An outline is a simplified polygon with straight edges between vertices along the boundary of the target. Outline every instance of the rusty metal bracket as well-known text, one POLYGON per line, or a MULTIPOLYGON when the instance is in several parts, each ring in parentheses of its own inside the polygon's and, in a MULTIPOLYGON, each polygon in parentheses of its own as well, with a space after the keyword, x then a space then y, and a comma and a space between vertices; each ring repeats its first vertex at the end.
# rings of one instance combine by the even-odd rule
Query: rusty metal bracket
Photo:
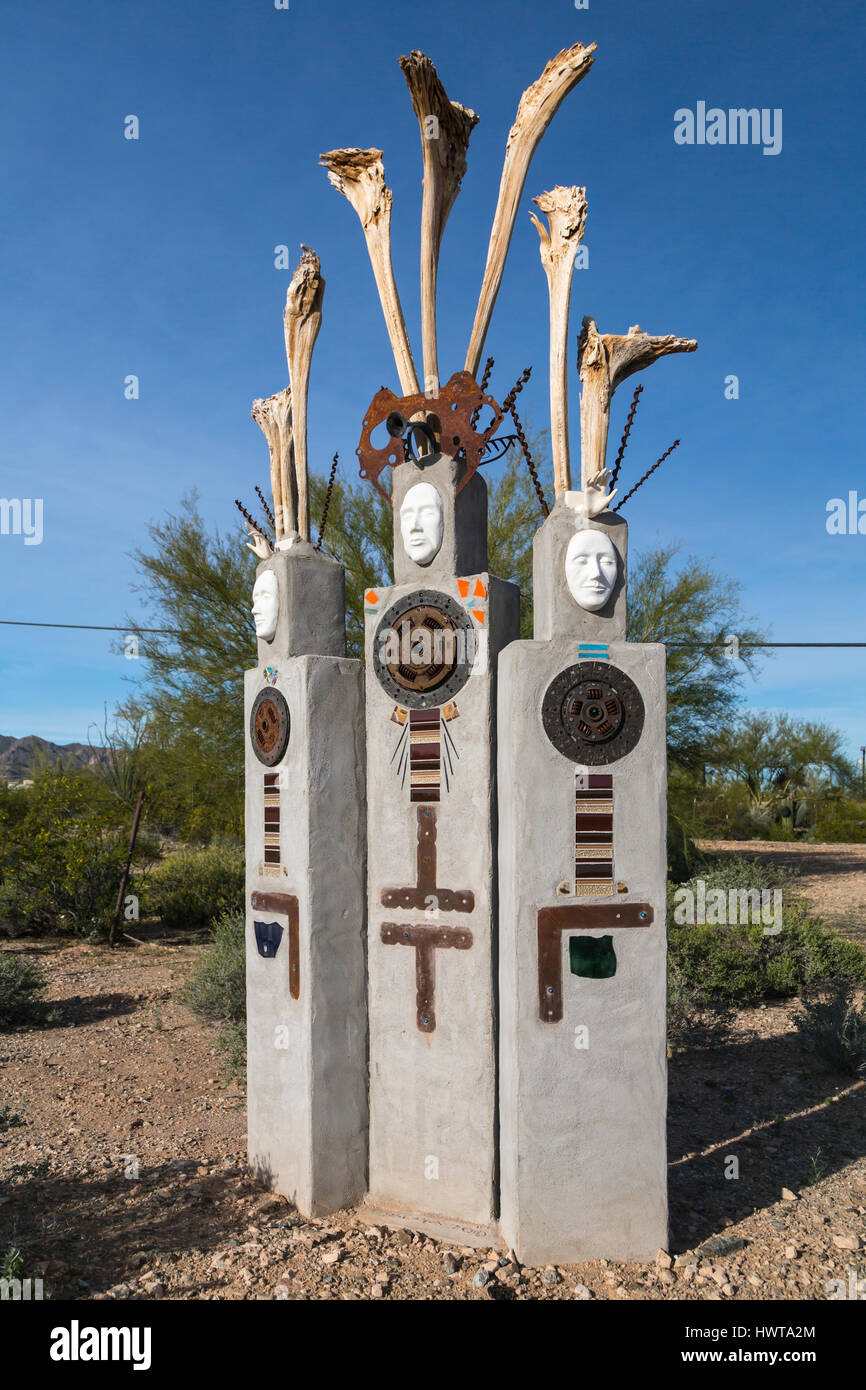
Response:
POLYGON ((437 831, 435 806, 423 805, 417 807, 417 885, 408 887, 381 889, 380 902, 384 907, 423 910, 430 907, 432 898, 437 910, 445 912, 473 912, 475 904, 474 893, 470 890, 452 890, 436 887, 437 859, 436 845, 437 831))
POLYGON ((436 1028, 435 1005, 435 952, 437 948, 470 949, 473 943, 472 933, 468 930, 449 927, 415 925, 407 926, 391 923, 382 923, 380 931, 383 944, 408 945, 414 947, 416 955, 416 1015, 418 1030, 431 1034, 436 1028))
POLYGON ((464 488, 479 466, 484 450, 502 421, 503 411, 494 398, 482 390, 469 372, 462 371, 454 374, 435 396, 423 393, 399 398, 385 386, 376 393, 364 418, 360 442, 356 450, 360 464, 360 476, 370 482, 389 503, 392 499, 379 482, 380 473, 388 466, 394 467, 405 461, 402 440, 393 437, 378 450, 371 442, 372 433, 395 413, 400 413, 410 424, 414 415, 421 415, 432 430, 440 451, 454 458, 461 450, 467 467, 455 491, 455 496, 464 488), (477 433, 473 426, 473 417, 486 404, 494 412, 492 421, 485 433, 477 433))
POLYGON ((651 926, 654 919, 653 908, 647 903, 621 903, 595 904, 572 903, 540 908, 537 915, 539 1016, 542 1022, 553 1023, 561 1020, 563 1015, 561 940, 562 932, 574 930, 597 930, 613 928, 642 928, 651 926))
POLYGON ((288 916, 289 972, 289 985, 291 997, 297 1001, 300 995, 299 907, 297 897, 286 893, 252 891, 251 896, 251 907, 255 910, 275 912, 288 916))

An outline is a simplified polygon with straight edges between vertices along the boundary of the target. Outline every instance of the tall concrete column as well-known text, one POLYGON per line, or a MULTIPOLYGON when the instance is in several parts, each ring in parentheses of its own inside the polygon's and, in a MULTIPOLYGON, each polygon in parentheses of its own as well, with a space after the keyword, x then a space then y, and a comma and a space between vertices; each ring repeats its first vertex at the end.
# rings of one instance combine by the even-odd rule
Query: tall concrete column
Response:
POLYGON ((534 581, 537 641, 513 643, 499 658, 501 1229, 524 1264, 568 1263, 597 1258, 648 1260, 667 1242, 666 1069, 666 705, 664 648, 626 642, 626 528, 622 519, 606 512, 589 522, 560 500, 535 538, 534 581))
POLYGON ((248 1145, 250 1165, 264 1183, 289 1197, 305 1216, 321 1215, 361 1200, 366 1186, 366 1057, 364 833, 364 713, 361 663, 345 658, 343 568, 302 540, 257 566, 257 627, 272 636, 258 636, 258 665, 245 675, 246 781, 246 922, 248 1045, 248 1145))
POLYGON ((477 1244, 496 1241, 497 1183, 495 988, 496 956, 495 680, 497 654, 518 633, 519 591, 486 572, 486 487, 478 474, 458 493, 463 466, 444 455, 394 469, 395 586, 366 591, 366 655, 370 1077, 369 1206, 379 1220, 477 1244))

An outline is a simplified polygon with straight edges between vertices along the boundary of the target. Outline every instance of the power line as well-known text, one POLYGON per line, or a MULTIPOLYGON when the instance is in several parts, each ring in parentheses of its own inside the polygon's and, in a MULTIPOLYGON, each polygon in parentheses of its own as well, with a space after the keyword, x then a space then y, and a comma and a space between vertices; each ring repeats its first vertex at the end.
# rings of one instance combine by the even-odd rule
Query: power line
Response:
POLYGON ((35 622, 20 620, 0 620, 0 624, 33 627, 85 630, 114 631, 128 633, 144 633, 170 635, 177 635, 173 629, 156 629, 139 627, 135 624, 123 627, 103 625, 35 622))
MULTIPOLYGON (((749 641, 742 644, 748 651, 757 648, 866 648, 866 641, 862 642, 767 642, 749 641)), ((697 643, 670 641, 661 644, 671 647, 696 649, 714 647, 721 644, 728 645, 730 638, 718 639, 714 642, 697 643)))
MULTIPOLYGON (((176 629, 143 628, 135 624, 124 626, 38 622, 23 620, 0 620, 0 625, 7 625, 62 629, 112 631, 134 634, 141 633, 179 636, 176 629)), ((779 642, 749 641, 743 644, 748 651, 757 648, 798 648, 858 649, 866 648, 866 641, 854 642, 779 642)), ((730 638, 720 638, 710 642, 700 642, 668 641, 661 644, 669 647, 692 649, 711 648, 727 644, 730 638)))

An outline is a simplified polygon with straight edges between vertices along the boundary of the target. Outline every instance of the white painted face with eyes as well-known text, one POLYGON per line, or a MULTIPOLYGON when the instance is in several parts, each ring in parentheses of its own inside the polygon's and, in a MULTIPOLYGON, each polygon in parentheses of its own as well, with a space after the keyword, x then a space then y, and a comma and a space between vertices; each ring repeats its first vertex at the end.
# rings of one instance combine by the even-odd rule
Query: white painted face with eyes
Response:
POLYGON ((587 611, 594 612, 603 608, 608 601, 616 584, 619 570, 617 551, 609 536, 603 532, 595 530, 581 530, 574 534, 568 544, 565 560, 565 572, 569 590, 576 603, 587 611))
POLYGON ((441 548, 444 522, 442 501, 435 487, 429 483, 418 483, 409 488, 403 500, 400 511, 401 532, 404 548, 410 559, 422 566, 429 564, 441 548))
POLYGON ((270 570, 265 570, 256 579, 253 591, 252 615, 254 619, 256 636, 264 641, 270 641, 274 638, 277 628, 279 605, 279 597, 277 576, 270 570))

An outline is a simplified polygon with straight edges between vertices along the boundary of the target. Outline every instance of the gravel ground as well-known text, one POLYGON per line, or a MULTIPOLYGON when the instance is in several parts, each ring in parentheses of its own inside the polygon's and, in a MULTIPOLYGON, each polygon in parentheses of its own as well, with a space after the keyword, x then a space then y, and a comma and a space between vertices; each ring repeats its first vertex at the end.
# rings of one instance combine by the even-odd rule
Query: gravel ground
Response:
POLYGON ((803 842, 732 841, 698 841, 699 847, 711 853, 739 855, 793 870, 797 889, 810 904, 816 914, 848 936, 866 946, 866 844, 811 844, 803 842))
POLYGON ((600 1261, 554 1269, 528 1269, 500 1253, 449 1247, 408 1232, 368 1226, 354 1211, 306 1222, 282 1199, 261 1190, 244 1169, 245 1105, 242 1087, 223 1084, 213 1031, 196 1021, 175 996, 201 947, 160 943, 116 951, 63 940, 5 947, 39 954, 62 1015, 51 1027, 0 1035, 0 1256, 12 1245, 22 1250, 26 1275, 43 1278, 46 1297, 114 1299, 688 1299, 822 1299, 866 1273, 866 1085, 822 1071, 798 1039, 789 1005, 744 1011, 723 1047, 679 1050, 671 1059, 670 1136, 671 1249, 648 1266, 600 1261))

